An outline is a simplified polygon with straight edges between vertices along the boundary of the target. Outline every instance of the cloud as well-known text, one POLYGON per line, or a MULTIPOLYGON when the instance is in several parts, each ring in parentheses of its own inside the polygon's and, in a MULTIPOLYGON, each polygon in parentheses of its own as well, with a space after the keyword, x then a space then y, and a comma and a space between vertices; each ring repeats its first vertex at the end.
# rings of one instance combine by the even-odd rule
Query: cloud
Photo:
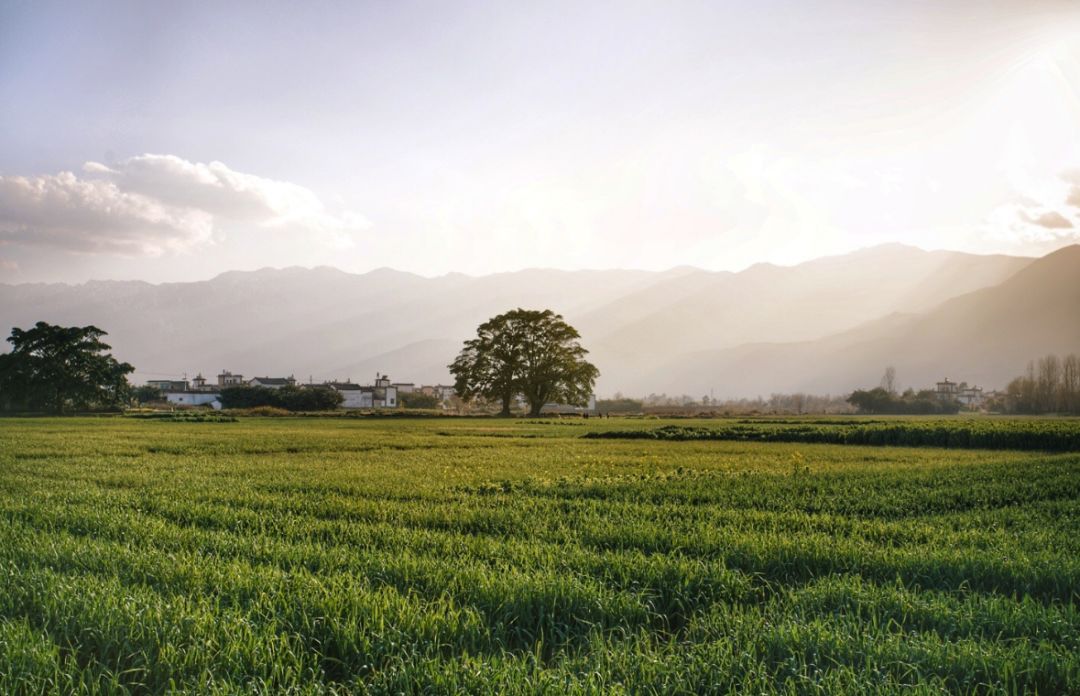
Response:
POLYGON ((18 272, 20 267, 18 263, 15 261, 7 259, 0 259, 0 271, 11 272, 18 272))
POLYGON ((998 207, 987 218, 987 232, 990 239, 1021 247, 1034 245, 1037 249, 1042 246, 1073 242, 1080 238, 1080 216, 1064 205, 1080 207, 1080 169, 1066 170, 1057 176, 1026 181, 1023 190, 1018 190, 1013 201, 998 207))
POLYGON ((1066 200, 1069 205, 1075 207, 1080 208, 1080 169, 1074 169, 1063 173, 1061 178, 1070 185, 1066 200))
POLYGON ((1034 217, 1025 211, 1021 211, 1020 216, 1028 222, 1049 229, 1065 229, 1074 227, 1073 223, 1067 218, 1056 211, 1049 211, 1034 217))
POLYGON ((337 247, 350 246, 353 233, 369 226, 363 217, 350 211, 331 213, 313 191, 301 186, 232 170, 221 162, 194 163, 173 155, 148 154, 130 158, 112 166, 90 161, 83 166, 83 179, 68 171, 54 175, 0 177, 0 240, 26 245, 52 246, 80 252, 151 256, 189 249, 211 241, 216 230, 235 225, 275 228, 304 235, 306 240, 337 247))
POLYGON ((58 174, 33 177, 0 177, 0 240, 27 245, 59 247, 75 251, 140 255, 158 255, 167 250, 183 249, 210 240, 213 227, 213 216, 199 209, 170 206, 149 197, 124 191, 110 181, 78 179, 71 171, 58 174))

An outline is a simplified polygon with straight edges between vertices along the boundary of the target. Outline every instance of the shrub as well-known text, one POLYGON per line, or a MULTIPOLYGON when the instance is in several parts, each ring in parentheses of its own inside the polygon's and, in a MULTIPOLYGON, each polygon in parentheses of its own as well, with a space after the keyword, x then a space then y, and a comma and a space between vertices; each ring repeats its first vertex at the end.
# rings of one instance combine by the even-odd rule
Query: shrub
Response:
POLYGON ((276 406, 257 406, 252 408, 240 409, 231 409, 230 414, 245 416, 274 417, 290 416, 293 415, 290 411, 276 406))

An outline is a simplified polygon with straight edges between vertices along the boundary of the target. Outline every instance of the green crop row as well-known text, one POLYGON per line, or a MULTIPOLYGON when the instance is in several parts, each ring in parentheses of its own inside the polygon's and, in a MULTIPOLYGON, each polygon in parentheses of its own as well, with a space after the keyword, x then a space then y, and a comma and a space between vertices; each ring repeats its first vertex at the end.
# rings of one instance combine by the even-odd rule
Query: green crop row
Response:
MULTIPOLYGON (((546 693, 981 694, 1080 693, 1080 453, 880 448, 782 442, 583 439, 579 422, 452 419, 243 418, 226 428, 199 422, 163 423, 118 419, 0 419, 0 694, 253 693, 546 693)), ((605 420, 603 425, 623 432, 636 421, 605 420)), ((804 424, 758 423, 762 431, 804 424)))
POLYGON ((665 441, 719 440, 773 442, 791 442, 848 445, 1033 450, 1068 452, 1080 450, 1080 419, 1004 421, 982 420, 964 420, 950 421, 942 419, 935 421, 909 421, 861 423, 849 421, 771 421, 714 426, 691 426, 669 425, 653 429, 608 430, 586 433, 582 437, 604 439, 651 439, 665 441))

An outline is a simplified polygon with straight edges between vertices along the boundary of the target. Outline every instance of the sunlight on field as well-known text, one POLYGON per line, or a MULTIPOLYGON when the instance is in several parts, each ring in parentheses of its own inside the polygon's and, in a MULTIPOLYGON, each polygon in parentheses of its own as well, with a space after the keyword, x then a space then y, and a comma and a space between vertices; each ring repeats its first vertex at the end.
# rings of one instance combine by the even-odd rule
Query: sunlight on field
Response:
MULTIPOLYGON (((164 691, 326 693, 332 691, 409 692, 856 693, 1076 691, 1080 686, 1080 454, 1035 451, 876 447, 788 442, 582 438, 586 432, 652 429, 672 423, 652 420, 535 421, 281 418, 199 423, 103 419, 0 419, 0 693, 164 691)), ((1078 421, 1056 421, 1052 428, 1080 429, 1078 421)))

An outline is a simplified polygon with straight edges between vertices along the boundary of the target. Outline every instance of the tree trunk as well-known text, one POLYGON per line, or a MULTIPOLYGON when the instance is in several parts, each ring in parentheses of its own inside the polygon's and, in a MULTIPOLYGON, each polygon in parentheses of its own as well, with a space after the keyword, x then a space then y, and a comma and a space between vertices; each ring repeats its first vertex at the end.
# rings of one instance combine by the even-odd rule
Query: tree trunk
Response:
POLYGON ((502 417, 509 417, 512 415, 510 409, 511 396, 505 394, 502 398, 502 408, 499 415, 502 417))

